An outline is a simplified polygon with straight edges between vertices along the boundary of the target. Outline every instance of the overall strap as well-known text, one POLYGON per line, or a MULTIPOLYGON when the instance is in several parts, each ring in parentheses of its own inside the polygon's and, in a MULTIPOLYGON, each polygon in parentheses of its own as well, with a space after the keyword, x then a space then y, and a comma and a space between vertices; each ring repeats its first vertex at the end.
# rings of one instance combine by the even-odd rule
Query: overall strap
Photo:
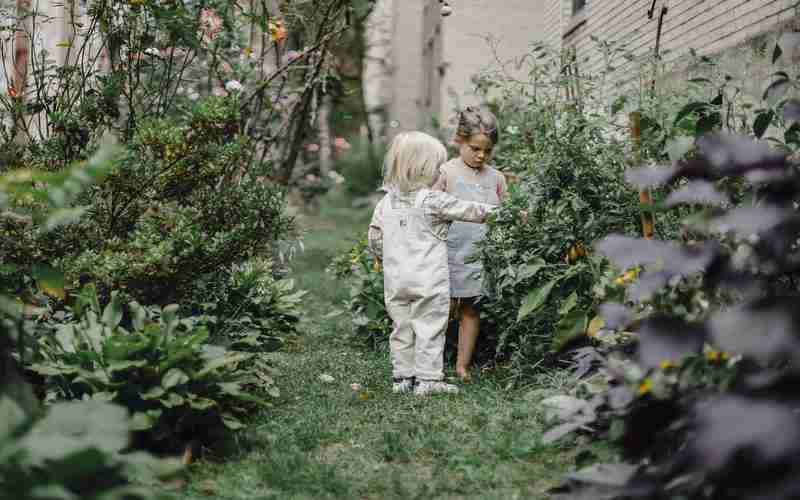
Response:
POLYGON ((414 208, 421 209, 423 208, 423 203, 425 198, 428 194, 430 190, 422 189, 417 194, 415 198, 414 207, 414 208))

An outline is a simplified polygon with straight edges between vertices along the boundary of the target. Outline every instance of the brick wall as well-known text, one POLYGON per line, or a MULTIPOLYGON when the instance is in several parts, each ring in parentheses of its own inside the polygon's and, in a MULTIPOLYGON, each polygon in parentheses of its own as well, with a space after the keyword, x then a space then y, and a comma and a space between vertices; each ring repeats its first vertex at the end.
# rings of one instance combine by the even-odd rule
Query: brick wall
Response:
MULTIPOLYGON (((664 61, 674 61, 694 49, 701 55, 717 54, 728 48, 735 47, 755 36, 775 28, 796 16, 796 0, 672 0, 667 3, 668 11, 664 18, 660 46, 664 61)), ((637 57, 650 53, 655 48, 658 20, 663 0, 657 0, 653 19, 648 19, 647 12, 653 0, 588 0, 583 12, 573 18, 571 11, 571 0, 550 0, 551 8, 560 7, 565 14, 562 24, 562 35, 574 27, 573 32, 562 40, 563 45, 576 48, 579 61, 588 58, 584 65, 584 71, 594 72, 601 68, 603 61, 590 35, 605 41, 618 42, 637 57)), ((611 63, 621 69, 626 63, 619 55, 611 63)))

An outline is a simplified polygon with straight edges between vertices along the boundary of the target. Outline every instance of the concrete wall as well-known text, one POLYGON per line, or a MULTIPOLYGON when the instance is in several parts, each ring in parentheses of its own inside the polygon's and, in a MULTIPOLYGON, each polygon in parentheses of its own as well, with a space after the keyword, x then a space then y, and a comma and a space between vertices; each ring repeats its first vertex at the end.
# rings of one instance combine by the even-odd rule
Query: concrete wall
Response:
POLYGON ((423 50, 424 28, 423 18, 424 8, 429 0, 401 0, 395 2, 393 31, 394 35, 392 54, 392 82, 393 86, 390 119, 391 135, 399 130, 421 129, 425 122, 422 111, 423 97, 422 91, 424 83, 423 50))
POLYGON ((363 66, 363 90, 366 109, 370 126, 374 134, 378 137, 386 137, 393 93, 393 81, 392 77, 394 70, 393 52, 394 36, 394 18, 395 0, 379 0, 366 23, 365 36, 366 51, 363 66))
POLYGON ((506 60, 523 55, 534 41, 545 40, 551 24, 552 9, 549 0, 460 0, 450 2, 454 9, 454 13, 443 21, 443 63, 446 69, 441 86, 441 105, 438 113, 447 120, 457 105, 474 104, 477 100, 473 92, 472 77, 494 61, 494 55, 486 40, 487 36, 495 37, 500 60, 506 60))

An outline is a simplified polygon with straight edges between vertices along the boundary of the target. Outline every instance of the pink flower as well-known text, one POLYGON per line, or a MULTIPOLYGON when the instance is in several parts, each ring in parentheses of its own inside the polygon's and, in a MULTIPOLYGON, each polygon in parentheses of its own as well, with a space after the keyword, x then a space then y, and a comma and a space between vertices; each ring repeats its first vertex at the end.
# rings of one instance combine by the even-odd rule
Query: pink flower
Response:
POLYGON ((320 146, 317 144, 309 144, 307 145, 306 146, 306 151, 310 152, 312 153, 317 152, 320 150, 320 146))
POLYGON ((220 87, 215 87, 212 92, 214 96, 221 97, 226 96, 227 94, 226 90, 224 88, 220 87))
POLYGON ((301 52, 294 50, 289 50, 286 55, 289 62, 293 61, 298 58, 302 57, 303 54, 301 52))
POLYGON ((351 146, 344 137, 337 137, 334 141, 334 145, 337 149, 342 150, 347 150, 351 148, 351 146))
POLYGON ((204 42, 208 42, 213 41, 222 30, 223 24, 222 18, 218 15, 214 9, 208 8, 202 8, 200 15, 200 33, 204 42))

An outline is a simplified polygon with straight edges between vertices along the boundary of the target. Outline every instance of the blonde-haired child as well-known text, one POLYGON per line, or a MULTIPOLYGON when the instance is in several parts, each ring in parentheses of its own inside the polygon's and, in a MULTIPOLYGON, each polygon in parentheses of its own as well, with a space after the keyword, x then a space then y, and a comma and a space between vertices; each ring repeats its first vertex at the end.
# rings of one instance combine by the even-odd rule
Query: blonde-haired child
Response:
MULTIPOLYGON (((468 107, 459 113, 454 142, 459 146, 459 156, 442 166, 442 172, 434 188, 448 193, 462 200, 478 202, 495 206, 502 202, 507 190, 505 178, 499 171, 488 165, 499 136, 497 119, 490 111, 476 107, 468 107)), ((476 242, 484 238, 486 229, 481 220, 453 223, 448 238, 448 249, 452 305, 453 311, 459 319, 459 329, 456 368, 456 374, 464 381, 470 381, 470 366, 480 327, 479 302, 483 293, 481 276, 483 264, 479 261, 470 261, 476 242)))
POLYGON ((447 242, 449 228, 452 221, 484 222, 493 209, 491 205, 460 200, 452 195, 431 189, 447 156, 446 149, 437 139, 421 132, 400 133, 392 142, 384 162, 384 189, 387 193, 375 209, 369 229, 369 246, 383 263, 385 304, 394 326, 390 339, 394 392, 413 392, 418 395, 459 392, 457 386, 443 382, 443 355, 446 329, 449 317, 450 295, 447 242))

